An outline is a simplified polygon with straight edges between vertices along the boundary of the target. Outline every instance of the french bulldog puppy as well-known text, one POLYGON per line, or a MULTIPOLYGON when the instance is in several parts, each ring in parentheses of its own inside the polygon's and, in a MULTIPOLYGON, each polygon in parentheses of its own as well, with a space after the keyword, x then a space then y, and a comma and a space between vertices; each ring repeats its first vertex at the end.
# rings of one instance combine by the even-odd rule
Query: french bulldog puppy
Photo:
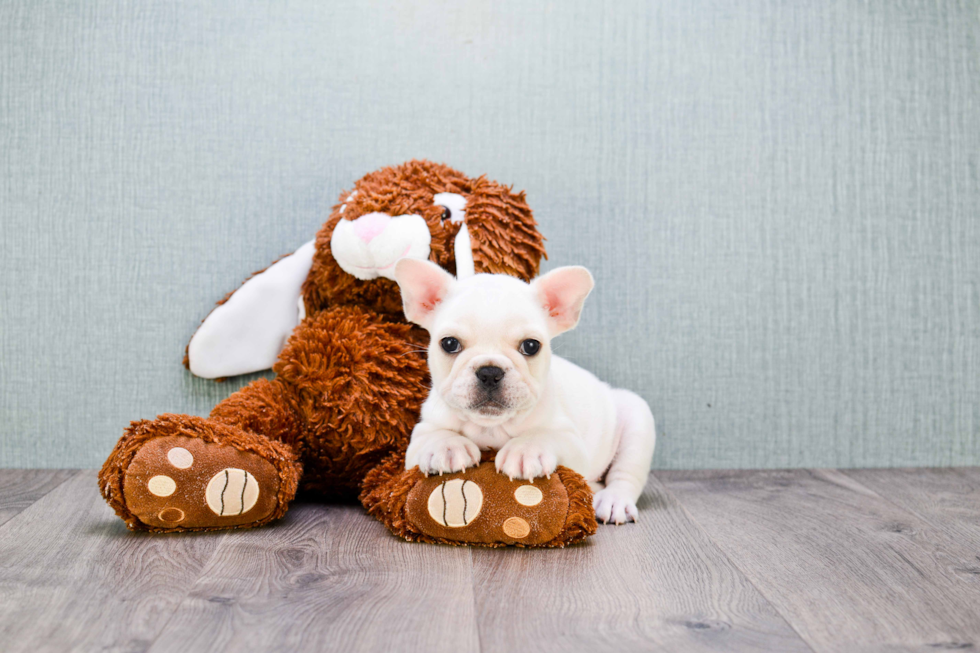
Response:
POLYGON ((496 469, 511 478, 529 479, 549 475, 561 464, 585 476, 595 492, 594 505, 598 521, 620 523, 637 520, 636 502, 646 484, 655 444, 655 422, 646 401, 626 390, 614 389, 574 363, 551 354, 551 339, 577 325, 585 299, 594 286, 591 274, 583 267, 559 267, 529 284, 508 275, 479 274, 457 279, 438 266, 424 260, 402 259, 395 266, 395 278, 401 289, 405 317, 430 332, 428 359, 433 387, 423 405, 406 454, 406 468, 417 466, 426 474, 458 471, 480 464, 481 450, 496 449, 496 469))

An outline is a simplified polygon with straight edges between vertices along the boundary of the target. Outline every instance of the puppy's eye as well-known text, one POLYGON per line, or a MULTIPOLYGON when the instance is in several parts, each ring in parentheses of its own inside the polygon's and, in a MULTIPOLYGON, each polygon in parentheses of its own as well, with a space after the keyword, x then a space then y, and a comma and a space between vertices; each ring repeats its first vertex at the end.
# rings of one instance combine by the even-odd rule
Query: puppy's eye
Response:
POLYGON ((447 207, 443 207, 443 209, 441 217, 442 221, 444 221, 448 220, 452 217, 452 213, 450 209, 447 207))
POLYGON ((441 339, 440 343, 443 350, 448 354, 455 354, 462 351, 461 343, 455 337, 446 337, 441 339))
POLYGON ((540 349, 540 342, 533 339, 527 339, 522 341, 519 347, 519 352, 528 357, 536 355, 540 349))

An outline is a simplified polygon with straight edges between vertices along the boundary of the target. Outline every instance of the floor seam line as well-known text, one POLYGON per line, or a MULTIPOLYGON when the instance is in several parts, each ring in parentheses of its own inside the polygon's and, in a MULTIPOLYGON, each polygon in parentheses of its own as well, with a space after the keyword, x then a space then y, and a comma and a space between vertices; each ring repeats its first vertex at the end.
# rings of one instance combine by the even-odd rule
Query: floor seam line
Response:
POLYGON ((21 515, 62 485, 79 475, 92 470, 82 469, 76 469, 66 468, 62 471, 74 471, 70 474, 67 477, 45 492, 6 521, 0 524, 0 534, 10 524, 19 518, 21 515))
POLYGON ((844 475, 853 482, 856 483, 885 502, 899 509, 912 515, 926 523, 931 527, 938 530, 942 531, 942 526, 935 523, 930 519, 911 507, 903 505, 888 497, 882 494, 877 490, 851 475, 846 470, 840 469, 834 470, 844 475))
POLYGON ((786 615, 780 610, 769 596, 758 586, 753 578, 727 554, 725 550, 721 548, 715 539, 693 516, 678 496, 672 492, 665 481, 653 474, 670 498, 674 500, 695 528, 704 535, 724 559, 728 561, 749 583, 784 622, 806 647, 815 653, 817 653, 815 646, 803 636, 786 615))
POLYGON ((152 639, 149 645, 145 648, 146 653, 150 653, 164 634, 169 626, 184 604, 188 599, 207 570, 208 566, 225 543, 229 535, 235 532, 235 529, 223 533, 219 542, 215 545, 211 555, 202 563, 200 572, 193 582, 188 585, 187 591, 181 599, 177 601, 171 613, 152 639))

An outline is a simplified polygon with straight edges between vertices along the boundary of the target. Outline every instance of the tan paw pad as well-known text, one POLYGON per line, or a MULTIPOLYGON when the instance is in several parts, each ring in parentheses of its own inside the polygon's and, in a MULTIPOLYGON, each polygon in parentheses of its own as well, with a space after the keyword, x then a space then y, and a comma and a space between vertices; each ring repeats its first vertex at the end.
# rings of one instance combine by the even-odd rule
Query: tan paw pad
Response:
POLYGON ((515 490, 514 495, 516 501, 522 505, 527 506, 534 506, 540 503, 543 499, 543 495, 540 489, 532 485, 522 485, 515 490))
POLYGON ((521 539, 526 537, 530 532, 530 526, 527 521, 519 517, 511 517, 504 521, 502 528, 505 534, 509 537, 516 539, 521 539))
POLYGON ((194 459, 192 454, 186 449, 182 447, 174 447, 168 451, 167 456, 169 462, 175 467, 181 469, 188 469, 193 465, 194 459))
POLYGON ((162 475, 156 475, 149 479, 147 486, 148 490, 154 495, 160 497, 166 497, 172 495, 176 489, 176 484, 174 480, 168 476, 162 475))
POLYGON ((220 516, 245 514, 254 506, 259 497, 259 487, 258 483, 253 475, 244 470, 235 468, 226 468, 214 476, 208 484, 205 493, 206 501, 209 507, 215 514, 220 516))
POLYGON ((483 494, 481 489, 473 482, 461 479, 454 479, 443 482, 431 492, 428 502, 428 510, 431 517, 440 525, 455 528, 466 526, 478 516, 483 504, 483 494))

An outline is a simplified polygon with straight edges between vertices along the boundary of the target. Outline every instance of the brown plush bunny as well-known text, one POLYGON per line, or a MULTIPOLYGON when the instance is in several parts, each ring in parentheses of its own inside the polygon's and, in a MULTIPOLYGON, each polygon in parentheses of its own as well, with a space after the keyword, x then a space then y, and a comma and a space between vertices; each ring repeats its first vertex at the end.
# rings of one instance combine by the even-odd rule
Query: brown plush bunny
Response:
POLYGON ((561 546, 581 539, 596 531, 590 492, 582 476, 563 468, 550 479, 514 482, 495 472, 490 452, 478 468, 427 479, 416 469, 404 469, 404 453, 429 385, 426 363, 427 333, 404 320, 399 290, 393 279, 394 263, 402 257, 428 258, 457 276, 480 272, 507 273, 529 281, 536 273, 545 249, 524 195, 482 177, 471 179, 448 167, 422 160, 370 172, 344 193, 314 240, 252 277, 218 304, 191 339, 184 362, 194 374, 211 379, 272 368, 277 377, 257 380, 217 405, 208 418, 171 414, 131 423, 98 475, 103 496, 131 529, 163 532, 253 527, 281 517, 299 488, 323 501, 342 501, 357 498, 394 533, 411 540, 483 545, 561 546))

